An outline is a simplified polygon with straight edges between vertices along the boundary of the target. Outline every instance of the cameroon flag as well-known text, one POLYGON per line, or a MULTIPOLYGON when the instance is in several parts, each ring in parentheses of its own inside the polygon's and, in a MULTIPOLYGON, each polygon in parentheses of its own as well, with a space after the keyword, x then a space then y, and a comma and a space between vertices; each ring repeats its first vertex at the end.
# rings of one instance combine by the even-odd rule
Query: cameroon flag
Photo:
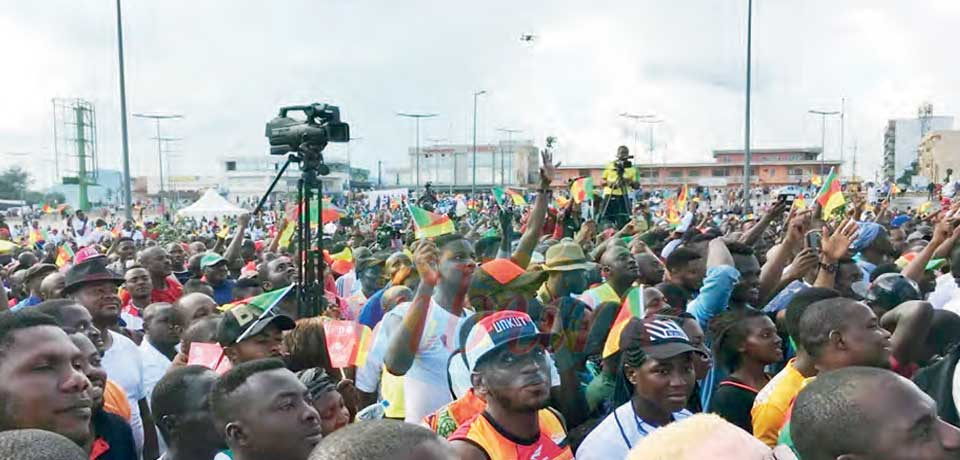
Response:
POLYGON ((518 192, 508 188, 506 189, 498 187, 494 187, 492 190, 496 201, 502 207, 507 197, 508 197, 512 200, 513 204, 519 206, 526 205, 527 203, 523 195, 518 192))
POLYGON ((821 205, 823 218, 826 218, 833 214, 834 210, 845 204, 845 199, 841 191, 840 181, 835 169, 832 168, 827 178, 825 179, 816 199, 817 203, 821 205))
POLYGON ((570 189, 571 195, 575 203, 581 203, 585 201, 592 202, 594 195, 594 186, 592 177, 581 177, 573 182, 570 189))
POLYGON ((408 204, 408 209, 413 219, 415 228, 415 238, 431 238, 455 232, 455 226, 449 217, 444 215, 434 213, 417 206, 408 204))
POLYGON ((612 324, 603 349, 602 356, 604 359, 620 350, 620 337, 623 330, 631 318, 636 318, 643 319, 644 313, 643 285, 631 289, 626 295, 618 313, 612 324))

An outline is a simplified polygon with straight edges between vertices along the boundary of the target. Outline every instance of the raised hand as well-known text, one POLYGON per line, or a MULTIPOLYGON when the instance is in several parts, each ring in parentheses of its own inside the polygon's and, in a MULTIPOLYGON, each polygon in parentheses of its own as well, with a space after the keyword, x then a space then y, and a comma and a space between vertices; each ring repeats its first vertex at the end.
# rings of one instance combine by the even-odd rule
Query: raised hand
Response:
POLYGON ((556 174, 556 169, 560 166, 560 162, 553 164, 553 152, 545 148, 541 153, 542 164, 540 168, 540 190, 548 190, 556 174))
POLYGON ((432 285, 436 285, 439 281, 440 275, 438 266, 439 262, 439 249, 433 241, 427 240, 422 240, 415 250, 414 257, 414 263, 420 276, 422 282, 432 285))
POLYGON ((823 230, 823 235, 821 247, 821 255, 829 261, 836 262, 848 255, 850 245, 856 238, 859 231, 859 224, 853 219, 847 218, 840 223, 836 228, 831 231, 825 226, 823 230))
POLYGON ((782 275, 783 279, 792 280, 797 280, 802 278, 813 269, 817 267, 819 260, 819 255, 813 248, 807 248, 800 251, 782 275))

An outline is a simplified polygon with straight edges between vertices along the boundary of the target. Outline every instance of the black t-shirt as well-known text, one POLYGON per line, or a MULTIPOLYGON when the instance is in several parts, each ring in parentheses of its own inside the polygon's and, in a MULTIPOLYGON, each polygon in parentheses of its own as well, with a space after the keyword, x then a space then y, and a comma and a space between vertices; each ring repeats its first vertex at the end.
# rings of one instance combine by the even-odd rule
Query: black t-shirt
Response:
POLYGON ((140 460, 137 451, 131 427, 122 417, 101 410, 95 412, 92 418, 94 434, 98 440, 105 441, 109 448, 95 459, 97 460, 140 460))
POLYGON ((732 377, 728 378, 720 383, 712 395, 710 412, 715 413, 746 431, 752 434, 752 423, 751 410, 758 392, 757 390, 732 377))

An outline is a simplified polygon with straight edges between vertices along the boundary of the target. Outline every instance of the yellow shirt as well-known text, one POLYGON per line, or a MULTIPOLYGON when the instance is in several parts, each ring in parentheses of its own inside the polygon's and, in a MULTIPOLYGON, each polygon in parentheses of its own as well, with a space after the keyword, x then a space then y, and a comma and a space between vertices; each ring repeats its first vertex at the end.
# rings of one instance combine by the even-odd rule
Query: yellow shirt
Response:
POLYGON ((381 397, 389 402, 389 406, 385 409, 384 414, 387 418, 403 420, 405 416, 404 399, 404 376, 395 376, 389 373, 384 366, 381 378, 381 397))
POLYGON ((787 414, 793 402, 798 394, 811 379, 807 379, 794 367, 795 359, 791 359, 785 368, 766 384, 756 397, 751 411, 753 431, 754 436, 772 448, 777 444, 779 433, 786 421, 787 414))
MULTIPOLYGON (((602 174, 602 178, 606 183, 608 185, 603 188, 604 196, 611 194, 619 196, 623 194, 620 188, 615 189, 612 187, 616 182, 618 177, 615 165, 616 162, 611 162, 606 167, 602 174)), ((623 175, 625 181, 629 182, 637 180, 637 171, 635 167, 625 168, 623 175)), ((628 182, 625 187, 629 191, 631 188, 628 182)))

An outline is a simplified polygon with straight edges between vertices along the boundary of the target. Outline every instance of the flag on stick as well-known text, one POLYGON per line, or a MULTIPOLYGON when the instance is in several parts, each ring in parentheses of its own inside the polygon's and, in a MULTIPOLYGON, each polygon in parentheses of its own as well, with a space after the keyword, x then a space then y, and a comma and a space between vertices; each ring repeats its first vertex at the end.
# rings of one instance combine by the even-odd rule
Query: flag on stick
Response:
POLYGON ((426 210, 417 206, 408 204, 408 209, 413 219, 415 228, 415 238, 428 238, 435 237, 455 232, 455 226, 448 216, 437 214, 426 210))
POLYGON ((627 324, 631 318, 644 318, 644 313, 643 286, 639 286, 633 288, 627 293, 615 319, 611 326, 603 349, 602 356, 604 359, 620 350, 620 336, 627 324))
POLYGON ((845 199, 842 193, 838 175, 832 167, 831 171, 823 183, 819 192, 816 200, 822 209, 822 216, 826 218, 833 214, 834 210, 845 204, 845 199))
POLYGON ((372 340, 372 332, 369 327, 352 321, 327 319, 323 322, 327 350, 332 368, 360 367, 364 365, 372 340))
POLYGON ((594 195, 594 186, 592 177, 583 177, 575 180, 571 185, 571 195, 575 203, 581 203, 585 201, 592 202, 594 195))

